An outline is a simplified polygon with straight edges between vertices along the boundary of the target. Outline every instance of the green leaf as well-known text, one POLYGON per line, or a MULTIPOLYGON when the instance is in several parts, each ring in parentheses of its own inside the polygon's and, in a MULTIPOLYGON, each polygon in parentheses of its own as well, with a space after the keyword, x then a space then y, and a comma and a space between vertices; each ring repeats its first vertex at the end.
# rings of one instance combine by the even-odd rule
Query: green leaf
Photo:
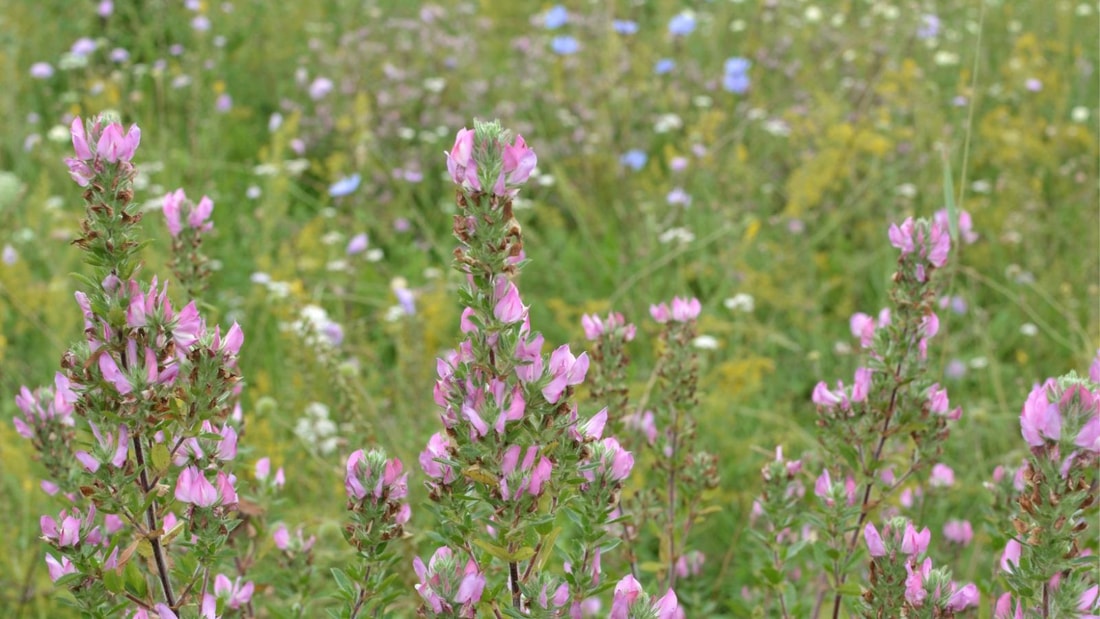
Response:
POLYGON ((135 561, 130 561, 126 566, 124 570, 124 575, 125 587, 127 591, 139 598, 144 598, 147 593, 147 583, 140 569, 135 561))
POLYGON ((169 451, 167 447, 164 443, 158 443, 153 446, 151 453, 151 458, 154 474, 160 475, 167 471, 171 459, 169 451))
POLYGON ((344 592, 354 592, 354 585, 343 570, 338 568, 332 568, 331 572, 336 582, 339 589, 344 592))
POLYGON ((124 582, 122 574, 120 571, 113 569, 105 569, 102 574, 102 580, 105 587, 109 592, 117 594, 122 592, 124 587, 124 582))
POLYGON ((535 572, 541 572, 544 565, 553 551, 557 538, 563 530, 562 527, 556 527, 541 539, 541 547, 534 560, 535 568, 535 572))

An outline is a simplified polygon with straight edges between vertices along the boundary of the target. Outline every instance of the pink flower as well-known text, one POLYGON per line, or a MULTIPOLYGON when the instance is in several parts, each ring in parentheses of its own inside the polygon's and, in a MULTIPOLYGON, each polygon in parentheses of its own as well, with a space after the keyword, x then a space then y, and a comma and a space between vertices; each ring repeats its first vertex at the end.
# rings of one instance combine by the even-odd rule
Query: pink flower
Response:
POLYGON ((936 267, 942 267, 946 263, 951 246, 951 240, 948 228, 934 221, 931 225, 928 255, 928 259, 931 264, 936 267))
POLYGON ((677 619, 679 610, 677 596, 670 587, 665 595, 658 599, 652 606, 652 610, 656 615, 656 619, 677 619))
POLYGON ((835 503, 831 497, 832 481, 828 470, 826 468, 815 480, 814 492, 816 496, 824 500, 827 506, 833 506, 835 503))
POLYGON ((1061 435, 1061 414, 1056 404, 1049 401, 1045 385, 1036 385, 1029 394, 1020 416, 1022 437, 1033 447, 1040 447, 1044 445, 1047 439, 1058 441, 1061 435))
POLYGON ((929 544, 931 535, 930 530, 926 527, 918 533, 911 522, 906 524, 902 539, 901 548, 901 552, 908 555, 921 555, 926 551, 929 544))
POLYGON ((447 155, 447 167, 453 181, 460 186, 465 186, 475 191, 481 191, 481 187, 477 172, 477 165, 474 155, 474 144, 475 134, 474 130, 464 128, 458 132, 452 149, 447 155))
POLYGON ((134 389, 126 376, 120 369, 114 359, 108 351, 103 351, 99 356, 99 362, 98 364, 104 379, 115 387, 119 394, 124 395, 128 394, 134 389))
POLYGON ((45 561, 46 561, 49 576, 52 582, 55 582, 64 575, 76 573, 75 565, 66 557, 62 555, 60 560, 54 558, 51 554, 47 554, 45 561))
POLYGON ((909 217, 899 226, 892 223, 887 234, 891 245, 900 250, 902 257, 914 251, 915 246, 913 241, 914 223, 913 219, 909 217))
POLYGON ((510 324, 522 321, 526 317, 528 308, 522 304, 517 287, 512 283, 502 278, 496 287, 498 294, 503 292, 494 307, 494 315, 501 323, 510 324), (506 288, 501 285, 506 283, 506 288))
POLYGON ((103 130, 97 143, 97 153, 111 163, 126 162, 130 161, 140 141, 140 130, 136 125, 132 125, 128 132, 124 136, 122 125, 117 123, 110 123, 103 130))
POLYGON ((615 586, 612 607, 608 619, 629 619, 629 609, 642 593, 642 589, 640 584, 632 575, 628 574, 621 579, 615 586))
POLYGON ((668 306, 664 303, 660 303, 662 304, 650 305, 649 310, 652 318, 658 323, 663 324, 669 320, 671 315, 668 306))
POLYGON ((966 520, 948 520, 943 527, 943 534, 945 539, 962 546, 967 546, 971 541, 973 537, 973 531, 971 523, 966 520))
POLYGON ((828 408, 839 404, 843 404, 845 400, 843 393, 837 393, 830 390, 824 381, 820 381, 813 389, 811 399, 815 405, 828 408))
POLYGON ((218 501, 218 490, 205 477, 201 471, 195 466, 190 466, 180 472, 175 491, 175 496, 178 501, 195 505, 199 507, 210 507, 218 501))
POLYGON ((244 605, 247 605, 253 595, 254 585, 251 581, 247 582, 242 585, 240 576, 231 582, 228 577, 222 574, 218 574, 215 578, 214 589, 217 598, 227 599, 227 606, 232 609, 237 609, 244 605))
POLYGON ((272 537, 277 548, 284 551, 288 549, 290 537, 288 529, 285 524, 279 523, 273 532, 272 537))
POLYGON ((954 485, 955 479, 954 473, 952 469, 946 465, 941 463, 937 463, 932 468, 929 481, 930 485, 934 487, 949 487, 954 485))
POLYGON ((542 393, 547 402, 553 404, 558 401, 563 391, 569 386, 574 386, 583 382, 589 367, 589 360, 587 353, 583 353, 578 357, 574 357, 570 351, 568 345, 562 345, 551 354, 549 368, 552 379, 550 383, 542 389, 542 393))
POLYGON ((165 217, 167 226, 172 237, 177 237, 182 230, 181 215, 181 207, 186 197, 183 189, 177 189, 176 191, 169 193, 164 197, 162 205, 162 211, 165 217))
POLYGON ((969 584, 954 592, 949 599, 946 606, 948 610, 955 612, 959 612, 971 606, 977 606, 980 599, 980 594, 975 584, 969 584))
POLYGON ((905 582, 905 599, 916 607, 920 607, 927 596, 927 592, 924 588, 924 579, 931 570, 931 559, 926 559, 921 567, 914 571, 912 567, 912 562, 907 562, 905 566, 908 575, 905 582))
POLYGON ((1014 572, 1020 561, 1022 549, 1020 542, 1014 539, 1010 539, 1007 544, 1002 556, 1000 564, 1002 570, 1009 573, 1014 572))
POLYGON ((70 128, 71 136, 76 158, 82 160, 90 160, 94 158, 92 153, 87 140, 85 124, 81 118, 78 117, 73 119, 70 128))
POLYGON ((212 229, 212 224, 208 221, 212 213, 214 205, 211 199, 204 195, 201 199, 199 203, 192 208, 188 217, 188 223, 190 227, 202 231, 207 231, 212 229))
POLYGON ((868 397, 870 388, 872 383, 872 370, 868 368, 858 368, 855 373, 854 382, 851 395, 851 402, 862 402, 868 397))
POLYGON ((502 155, 502 169, 492 191, 499 196, 506 195, 508 186, 517 186, 526 182, 537 163, 536 153, 528 148, 522 136, 517 136, 513 145, 504 144, 502 155))
POLYGON ((869 553, 872 557, 880 557, 885 556, 886 550, 882 539, 876 527, 871 523, 867 523, 864 529, 864 538, 868 547, 869 553))
POLYGON ((440 480, 446 484, 455 480, 455 473, 450 466, 441 463, 436 460, 449 457, 448 450, 450 442, 444 433, 435 433, 430 439, 426 449, 419 456, 419 461, 425 474, 434 479, 440 480))
POLYGON ((1074 444, 1093 453, 1100 453, 1100 414, 1091 414, 1087 422, 1083 425, 1076 438, 1074 444))
POLYGON ((671 304, 671 319, 678 322, 688 322, 697 319, 701 312, 701 306, 700 301, 696 298, 687 299, 679 297, 675 297, 671 304))

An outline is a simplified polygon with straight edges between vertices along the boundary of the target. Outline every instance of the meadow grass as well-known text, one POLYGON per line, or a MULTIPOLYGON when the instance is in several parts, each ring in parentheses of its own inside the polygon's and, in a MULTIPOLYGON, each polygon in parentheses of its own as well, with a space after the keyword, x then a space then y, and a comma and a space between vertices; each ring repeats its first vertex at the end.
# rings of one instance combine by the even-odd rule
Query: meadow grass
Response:
MULTIPOLYGON (((690 616, 744 616, 739 590, 756 582, 741 549, 760 468, 777 443, 794 455, 814 446, 813 384, 849 375, 856 366, 848 316, 883 308, 896 253, 886 242, 887 225, 944 208, 944 166, 951 169, 959 207, 971 213, 978 241, 959 247, 950 271, 950 297, 932 364, 964 411, 942 458, 958 473, 959 485, 930 502, 921 520, 937 532, 946 519, 986 500, 981 485, 997 464, 1018 463, 1027 448, 1019 439, 1018 409, 1033 382, 1086 366, 1100 344, 1100 230, 1097 199, 1098 6, 1093 2, 725 1, 569 2, 570 23, 549 31, 540 16, 549 4, 495 0, 436 4, 339 0, 310 3, 216 2, 118 1, 110 18, 97 17, 95 2, 12 0, 0 8, 0 247, 0 417, 11 418, 18 387, 48 383, 66 346, 81 335, 72 274, 84 270, 72 240, 80 214, 78 197, 61 161, 71 150, 65 128, 72 117, 110 110, 143 128, 137 200, 147 202, 145 272, 167 276, 169 238, 156 202, 175 187, 214 198, 216 231, 204 248, 219 266, 203 299, 210 322, 240 321, 247 335, 241 361, 247 422, 243 467, 266 455, 287 469, 288 485, 271 518, 301 524, 321 536, 322 562, 340 562, 341 458, 369 441, 412 463, 438 422, 431 394, 437 354, 456 343, 459 311, 450 267, 452 191, 442 156, 456 130, 478 118, 496 118, 525 136, 541 160, 517 210, 530 262, 521 281, 534 324, 551 340, 583 349, 581 314, 616 309, 641 327, 632 353, 637 394, 655 359, 647 306, 678 294, 702 299, 699 333, 715 337, 717 348, 701 350, 700 448, 719 454, 723 484, 711 499, 722 509, 695 529, 707 583, 685 598, 690 616), (320 306, 345 332, 341 345, 319 356, 287 328, 307 305, 320 306), (341 431, 330 454, 302 441, 294 430, 314 401, 326 405, 341 431), (722 88, 723 62, 735 56, 751 59, 749 91, 737 94, 722 88), (669 18, 693 9, 697 25, 689 35, 670 36, 669 18), (416 314, 398 312, 394 285, 416 293, 416 314), (357 232, 369 234, 369 251, 349 257, 344 247, 357 232), (331 196, 331 184, 357 173, 362 180, 348 195, 331 196), (69 51, 84 36, 99 47, 82 61, 69 51), (555 54, 553 38, 575 37, 577 53, 555 54), (940 20, 936 37, 917 36, 927 14, 940 20), (635 19, 636 34, 616 34, 611 19, 635 19), (637 171, 620 159, 635 148, 646 155, 637 171), (53 65, 51 77, 31 77, 36 62, 53 65), (315 98, 318 77, 332 80, 331 93, 315 98), (669 73, 654 72, 661 58, 676 62, 669 73), (130 52, 122 62, 109 57, 116 47, 130 52), (193 27, 198 16, 209 18, 208 31, 193 27)), ((28 617, 57 617, 63 611, 45 573, 37 517, 56 506, 36 487, 42 475, 11 424, 0 424, 0 509, 8 550, 0 566, 0 607, 28 617)), ((952 561, 957 576, 988 588, 1003 536, 974 517, 976 539, 952 561)), ((432 526, 415 508, 410 530, 432 526)))

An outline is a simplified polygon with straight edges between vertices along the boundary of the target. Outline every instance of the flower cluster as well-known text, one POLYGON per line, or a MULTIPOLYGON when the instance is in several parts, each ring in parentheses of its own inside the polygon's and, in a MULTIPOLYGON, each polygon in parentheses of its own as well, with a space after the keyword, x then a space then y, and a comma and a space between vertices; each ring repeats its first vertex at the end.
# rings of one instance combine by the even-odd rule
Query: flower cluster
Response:
POLYGON ((951 618, 959 612, 978 604, 979 593, 975 584, 960 585, 951 580, 951 573, 944 568, 933 569, 931 558, 925 556, 932 536, 928 528, 917 531, 912 522, 902 518, 895 518, 885 525, 882 533, 871 523, 867 523, 862 532, 871 560, 870 588, 863 597, 870 617, 920 616, 951 618))

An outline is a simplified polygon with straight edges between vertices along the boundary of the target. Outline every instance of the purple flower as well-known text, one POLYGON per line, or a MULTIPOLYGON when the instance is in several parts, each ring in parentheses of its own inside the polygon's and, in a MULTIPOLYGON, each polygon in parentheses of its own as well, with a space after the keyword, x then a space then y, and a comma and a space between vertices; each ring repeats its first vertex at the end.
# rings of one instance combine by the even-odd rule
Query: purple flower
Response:
POLYGON ((130 54, 127 49, 119 48, 115 48, 110 52, 109 57, 111 61, 121 64, 129 60, 130 54))
POLYGON ((670 72, 674 70, 676 66, 675 61, 669 58, 662 58, 655 63, 654 68, 654 72, 658 75, 662 75, 670 72))
POLYGON ((940 28, 940 20, 935 14, 925 14, 921 16, 921 25, 917 31, 917 37, 923 40, 931 39, 936 37, 940 28))
POLYGON ((69 52, 75 56, 82 57, 89 55, 97 49, 97 43, 92 39, 86 37, 82 37, 73 44, 69 52))
POLYGON ((193 465, 180 472, 175 491, 175 496, 178 501, 195 505, 199 507, 211 507, 218 499, 218 493, 216 488, 207 480, 202 472, 193 465))
POLYGON ((365 233, 359 233, 350 240, 346 248, 346 253, 349 255, 356 255, 365 251, 369 245, 369 236, 365 233))
POLYGON ((37 62, 32 64, 29 71, 31 76, 36 79, 49 79, 54 73, 54 68, 48 62, 37 62))
POLYGON ((886 550, 882 539, 878 531, 871 522, 864 527, 864 538, 868 547, 869 553, 872 557, 881 557, 886 555, 886 550))
POLYGON ((1025 83, 1025 87, 1028 91, 1033 92, 1038 92, 1042 90, 1042 83, 1039 79, 1035 78, 1028 78, 1025 83))
POLYGON ((309 96, 316 101, 324 98, 334 89, 334 83, 329 78, 319 77, 312 81, 308 88, 309 96))
POLYGON ((682 187, 676 187, 669 192, 666 197, 666 200, 669 205, 680 205, 686 207, 690 207, 693 198, 682 187))
POLYGON ((580 45, 574 37, 566 35, 555 37, 551 42, 551 48, 554 53, 560 55, 570 55, 579 51, 580 45))

